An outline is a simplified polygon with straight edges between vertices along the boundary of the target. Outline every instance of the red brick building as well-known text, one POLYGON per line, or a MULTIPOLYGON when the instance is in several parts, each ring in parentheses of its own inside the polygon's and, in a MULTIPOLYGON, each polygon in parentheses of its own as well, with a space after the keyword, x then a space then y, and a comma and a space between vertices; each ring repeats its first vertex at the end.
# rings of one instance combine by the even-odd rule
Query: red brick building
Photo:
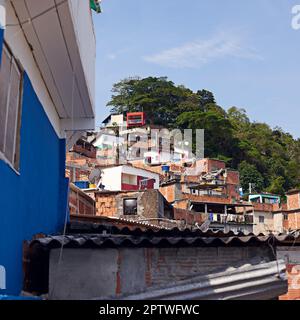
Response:
POLYGON ((288 231, 299 230, 300 228, 300 190, 292 190, 286 194, 287 198, 287 210, 283 212, 283 226, 284 230, 288 232, 288 231))

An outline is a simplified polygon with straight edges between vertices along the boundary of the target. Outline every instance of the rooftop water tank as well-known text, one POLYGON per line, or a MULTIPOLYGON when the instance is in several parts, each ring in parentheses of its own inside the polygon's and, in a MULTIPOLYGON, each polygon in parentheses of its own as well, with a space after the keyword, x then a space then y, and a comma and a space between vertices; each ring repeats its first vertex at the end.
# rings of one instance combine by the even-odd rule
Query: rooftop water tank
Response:
POLYGON ((166 173, 170 172, 170 166, 165 165, 163 166, 162 167, 162 171, 166 173))

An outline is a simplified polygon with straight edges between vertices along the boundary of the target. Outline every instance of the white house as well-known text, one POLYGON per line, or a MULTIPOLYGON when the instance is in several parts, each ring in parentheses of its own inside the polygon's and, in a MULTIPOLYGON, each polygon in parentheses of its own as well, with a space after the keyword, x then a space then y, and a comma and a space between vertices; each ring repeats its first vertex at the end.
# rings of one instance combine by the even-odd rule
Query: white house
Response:
POLYGON ((134 190, 155 189, 159 189, 159 174, 143 169, 136 168, 132 166, 128 165, 123 165, 114 167, 102 169, 102 174, 99 186, 102 184, 106 190, 111 191, 127 191, 134 190))

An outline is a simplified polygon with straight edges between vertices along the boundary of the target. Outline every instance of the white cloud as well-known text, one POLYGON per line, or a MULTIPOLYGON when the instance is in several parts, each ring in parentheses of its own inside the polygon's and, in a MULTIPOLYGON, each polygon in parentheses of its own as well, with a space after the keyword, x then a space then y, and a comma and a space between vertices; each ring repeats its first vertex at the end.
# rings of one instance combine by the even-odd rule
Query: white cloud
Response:
POLYGON ((255 49, 244 46, 242 40, 235 35, 220 33, 207 40, 199 40, 184 44, 181 46, 165 50, 159 53, 143 57, 144 60, 148 62, 157 64, 165 67, 176 68, 197 68, 214 60, 229 57, 246 59, 259 60, 263 59, 257 52, 255 49))
POLYGON ((115 60, 117 58, 117 54, 111 53, 107 55, 107 59, 111 60, 115 60))

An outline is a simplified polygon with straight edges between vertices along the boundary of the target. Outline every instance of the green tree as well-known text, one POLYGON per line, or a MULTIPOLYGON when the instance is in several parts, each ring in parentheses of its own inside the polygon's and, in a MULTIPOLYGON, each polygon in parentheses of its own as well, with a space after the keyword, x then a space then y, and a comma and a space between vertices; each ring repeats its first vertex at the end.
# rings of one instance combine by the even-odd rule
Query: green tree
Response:
POLYGON ((182 86, 177 86, 165 77, 156 78, 155 76, 142 79, 138 78, 132 78, 125 79, 114 85, 112 91, 113 94, 111 100, 107 105, 112 107, 112 112, 117 113, 144 111, 147 115, 147 121, 152 124, 171 126, 175 121, 177 116, 183 105, 183 104, 192 93, 192 91, 182 86))
POLYGON ((244 161, 239 165, 238 169, 240 174, 240 179, 241 187, 243 188, 244 192, 249 189, 250 182, 252 184, 253 188, 256 192, 261 192, 264 188, 264 181, 263 177, 260 173, 255 166, 250 164, 245 161, 244 161))

